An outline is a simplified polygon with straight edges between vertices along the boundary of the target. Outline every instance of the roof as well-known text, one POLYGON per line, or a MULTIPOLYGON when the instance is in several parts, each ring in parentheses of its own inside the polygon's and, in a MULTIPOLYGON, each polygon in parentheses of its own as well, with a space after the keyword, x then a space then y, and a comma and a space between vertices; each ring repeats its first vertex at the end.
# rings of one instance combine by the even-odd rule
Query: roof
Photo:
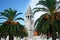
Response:
POLYGON ((28 14, 32 14, 32 10, 30 6, 29 6, 27 10, 26 15, 28 14))

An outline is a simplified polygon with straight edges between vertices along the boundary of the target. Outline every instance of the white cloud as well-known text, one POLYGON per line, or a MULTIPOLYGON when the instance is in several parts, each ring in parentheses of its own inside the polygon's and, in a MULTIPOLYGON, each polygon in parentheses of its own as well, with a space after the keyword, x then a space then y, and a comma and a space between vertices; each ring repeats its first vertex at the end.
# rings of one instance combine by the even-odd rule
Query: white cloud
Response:
POLYGON ((34 8, 36 4, 36 2, 37 4, 39 0, 31 0, 30 4, 31 8, 34 8))
MULTIPOLYGON (((38 3, 39 0, 31 0, 30 4, 31 8, 31 9, 35 8, 37 3, 38 3)), ((37 12, 34 16, 34 20, 35 22, 37 18, 38 18, 43 14, 45 13, 43 12, 37 12)))

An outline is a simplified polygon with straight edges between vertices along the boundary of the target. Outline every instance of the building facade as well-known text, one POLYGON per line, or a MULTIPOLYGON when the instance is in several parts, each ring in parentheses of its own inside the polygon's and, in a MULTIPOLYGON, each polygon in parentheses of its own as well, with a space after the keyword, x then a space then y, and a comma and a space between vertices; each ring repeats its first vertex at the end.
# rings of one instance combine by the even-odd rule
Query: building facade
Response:
POLYGON ((27 28, 28 34, 28 38, 32 38, 34 35, 34 18, 33 13, 30 7, 30 5, 25 15, 25 27, 27 28))

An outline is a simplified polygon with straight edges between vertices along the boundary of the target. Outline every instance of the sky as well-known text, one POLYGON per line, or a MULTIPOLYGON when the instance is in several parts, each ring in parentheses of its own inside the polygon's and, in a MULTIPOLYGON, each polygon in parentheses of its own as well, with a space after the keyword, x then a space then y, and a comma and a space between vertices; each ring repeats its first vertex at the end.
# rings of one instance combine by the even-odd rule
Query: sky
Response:
MULTIPOLYGON (((6 9, 13 8, 11 9, 17 10, 18 13, 20 13, 20 12, 24 14, 20 15, 20 17, 24 18, 25 16, 26 11, 29 4, 31 0, 0 0, 0 12, 2 12, 6 9)), ((18 21, 23 24, 24 24, 24 21, 18 21)), ((3 21, 1 20, 0 20, 1 23, 3 21)))
MULTIPOLYGON (((39 0, 0 0, 0 12, 5 11, 3 10, 11 8, 17 10, 18 13, 20 13, 20 12, 24 14, 20 15, 18 16, 24 18, 25 18, 25 14, 29 6, 30 6, 33 12, 33 8, 37 6, 35 6, 36 4, 36 2, 37 4, 39 0)), ((37 21, 35 20, 43 14, 43 12, 37 12, 34 16, 34 21, 37 21), (37 16, 38 15, 40 16, 37 16)), ((22 24, 25 24, 24 21, 18 21, 22 24)), ((5 20, 0 20, 0 22, 4 21, 5 20)))
POLYGON ((11 8, 15 9, 20 12, 26 11, 25 10, 27 6, 30 1, 31 0, 0 0, 0 11, 3 11, 5 9, 11 8))

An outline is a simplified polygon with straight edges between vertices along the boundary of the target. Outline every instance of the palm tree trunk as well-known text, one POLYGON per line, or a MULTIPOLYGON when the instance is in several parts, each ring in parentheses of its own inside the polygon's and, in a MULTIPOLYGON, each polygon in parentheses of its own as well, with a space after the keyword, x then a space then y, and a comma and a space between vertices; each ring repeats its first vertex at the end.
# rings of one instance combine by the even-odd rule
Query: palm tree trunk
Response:
MULTIPOLYGON (((56 40, 53 30, 53 27, 51 31, 52 33, 51 32, 52 36, 51 35, 52 39, 52 40, 56 40)), ((51 27, 52 27, 52 26, 51 25, 51 27)))
POLYGON ((53 24, 54 26, 53 22, 54 24, 54 15, 51 16, 51 21, 52 33, 52 40, 56 40, 56 33, 53 31, 55 31, 53 27, 54 27, 53 24))
POLYGON ((14 39, 13 35, 9 35, 9 40, 14 40, 14 39))

